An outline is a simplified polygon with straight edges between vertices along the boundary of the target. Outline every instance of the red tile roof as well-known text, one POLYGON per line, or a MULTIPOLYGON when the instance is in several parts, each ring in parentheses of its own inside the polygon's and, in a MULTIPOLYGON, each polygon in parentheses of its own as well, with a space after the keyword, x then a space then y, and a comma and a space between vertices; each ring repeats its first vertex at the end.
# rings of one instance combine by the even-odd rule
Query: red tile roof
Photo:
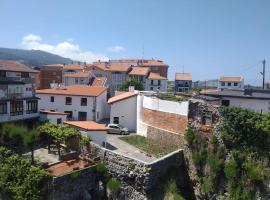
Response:
POLYGON ((21 63, 16 61, 8 60, 0 60, 0 71, 6 71, 21 72, 38 73, 39 71, 31 69, 32 68, 28 67, 21 63))
POLYGON ((150 72, 149 77, 148 75, 148 79, 153 80, 166 80, 167 78, 162 76, 158 73, 150 72))
POLYGON ((71 126, 72 126, 88 131, 107 131, 108 129, 104 124, 100 124, 93 121, 66 121, 63 123, 71 126))
POLYGON ((132 92, 126 92, 122 93, 113 97, 112 97, 108 100, 108 104, 111 104, 117 102, 133 97, 137 95, 136 93, 132 92))
POLYGON ((36 93, 39 94, 49 94, 62 95, 79 96, 98 96, 105 92, 108 89, 105 87, 95 87, 83 85, 73 85, 69 86, 66 86, 65 89, 48 89, 36 90, 36 93))
POLYGON ((241 82, 241 79, 243 78, 239 77, 227 77, 221 76, 223 77, 220 77, 219 81, 224 82, 241 82))
POLYGON ((131 72, 130 70, 129 75, 136 75, 145 76, 149 73, 150 69, 147 67, 132 67, 131 72))
POLYGON ((106 81, 106 77, 96 77, 93 82, 91 86, 100 87, 105 86, 106 81))
POLYGON ((192 81, 192 74, 190 73, 176 73, 175 76, 175 80, 181 80, 188 81, 192 81))
POLYGON ((75 73, 69 74, 65 74, 64 77, 79 78, 88 78, 89 77, 89 73, 91 72, 77 72, 75 73))

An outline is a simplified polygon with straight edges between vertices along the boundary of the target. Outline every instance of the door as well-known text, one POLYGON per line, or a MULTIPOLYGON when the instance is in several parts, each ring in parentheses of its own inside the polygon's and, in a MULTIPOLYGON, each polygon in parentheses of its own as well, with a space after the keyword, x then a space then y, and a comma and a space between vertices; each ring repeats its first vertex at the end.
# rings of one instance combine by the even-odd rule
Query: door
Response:
POLYGON ((87 119, 87 112, 78 112, 78 120, 81 121, 86 121, 87 119))

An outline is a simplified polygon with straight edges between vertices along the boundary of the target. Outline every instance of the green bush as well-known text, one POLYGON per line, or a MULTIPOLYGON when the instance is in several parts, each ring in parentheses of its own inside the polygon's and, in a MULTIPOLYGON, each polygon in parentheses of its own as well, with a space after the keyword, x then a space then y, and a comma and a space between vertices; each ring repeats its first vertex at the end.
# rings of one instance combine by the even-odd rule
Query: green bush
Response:
POLYGON ((122 91, 128 90, 129 86, 134 86, 135 88, 135 90, 144 90, 143 83, 135 78, 133 78, 128 80, 127 80, 123 83, 120 85, 119 85, 118 89, 122 91))
POLYGON ((204 166, 207 160, 207 151, 205 150, 201 150, 199 151, 193 151, 192 154, 192 159, 195 165, 199 167, 200 166, 204 166))
POLYGON ((195 134, 194 130, 190 129, 188 129, 185 134, 185 140, 189 143, 187 144, 192 145, 195 139, 195 134))
POLYGON ((237 171, 238 167, 236 161, 234 159, 230 159, 229 161, 225 163, 224 171, 227 178, 229 179, 233 179, 237 177, 237 171))
POLYGON ((208 156, 208 163, 210 167, 211 171, 212 173, 213 171, 213 173, 218 175, 219 174, 223 171, 223 160, 218 158, 216 155, 212 155, 208 156))
POLYGON ((106 185, 108 189, 109 189, 113 191, 117 191, 121 188, 121 184, 120 181, 114 179, 110 179, 107 183, 106 185))
POLYGON ((169 180, 168 180, 166 185, 165 192, 165 197, 168 197, 167 199, 171 199, 169 197, 174 196, 173 197, 173 199, 176 200, 185 200, 185 199, 179 192, 177 186, 176 181, 172 179, 171 179, 169 180))
POLYGON ((102 163, 98 163, 96 166, 97 173, 98 172, 102 174, 106 173, 107 171, 107 170, 106 166, 102 163))
POLYGON ((208 176, 210 177, 205 177, 203 178, 201 187, 202 193, 206 194, 209 193, 213 192, 215 187, 214 186, 214 180, 212 176, 208 176))

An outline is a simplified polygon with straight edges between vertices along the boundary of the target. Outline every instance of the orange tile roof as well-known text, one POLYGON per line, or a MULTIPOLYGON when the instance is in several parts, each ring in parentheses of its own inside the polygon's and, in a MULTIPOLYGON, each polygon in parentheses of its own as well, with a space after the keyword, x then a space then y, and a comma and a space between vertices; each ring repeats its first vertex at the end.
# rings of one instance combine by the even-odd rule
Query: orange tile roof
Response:
POLYGON ((100 87, 101 86, 105 86, 106 78, 107 77, 96 77, 93 82, 91 86, 100 87))
POLYGON ((166 80, 167 78, 162 76, 158 73, 150 72, 149 77, 148 75, 148 79, 153 80, 166 80))
POLYGON ((61 64, 49 64, 47 65, 42 66, 44 67, 63 67, 65 65, 61 64))
POLYGON ((181 80, 188 81, 192 81, 192 74, 190 73, 176 73, 175 76, 175 80, 181 80))
POLYGON ((243 78, 239 77, 222 77, 224 76, 220 77, 219 81, 224 82, 241 82, 241 79, 243 78))
POLYGON ((162 63, 164 62, 160 60, 156 60, 152 59, 153 60, 143 60, 139 61, 139 65, 146 66, 155 66, 164 67, 168 67, 168 65, 164 63, 162 63))
POLYGON ((110 104, 124 100, 132 97, 137 95, 136 93, 132 92, 126 92, 122 93, 113 97, 112 97, 108 100, 108 104, 110 104))
POLYGON ((104 124, 100 124, 93 121, 66 121, 63 123, 71 126, 72 126, 88 131, 107 131, 108 129, 104 124))
POLYGON ((83 70, 83 66, 78 64, 67 64, 69 65, 64 65, 63 70, 83 70))
POLYGON ((0 60, 0 71, 5 71, 22 72, 37 73, 40 71, 38 71, 26 66, 23 64, 19 62, 10 60, 0 60))
POLYGON ((132 67, 128 64, 124 63, 111 63, 107 65, 106 70, 113 72, 126 72, 132 67))
POLYGON ((39 94, 49 94, 62 95, 79 96, 98 96, 105 92, 108 89, 105 87, 95 87, 84 85, 72 85, 70 86, 66 86, 65 89, 48 89, 36 90, 36 93, 39 94))
POLYGON ((64 77, 78 78, 82 78, 80 77, 84 78, 88 78, 90 74, 89 70, 88 72, 78 72, 70 74, 65 74, 64 77))
POLYGON ((140 76, 147 75, 149 73, 150 69, 147 67, 132 67, 131 72, 130 70, 129 75, 142 75, 140 76))

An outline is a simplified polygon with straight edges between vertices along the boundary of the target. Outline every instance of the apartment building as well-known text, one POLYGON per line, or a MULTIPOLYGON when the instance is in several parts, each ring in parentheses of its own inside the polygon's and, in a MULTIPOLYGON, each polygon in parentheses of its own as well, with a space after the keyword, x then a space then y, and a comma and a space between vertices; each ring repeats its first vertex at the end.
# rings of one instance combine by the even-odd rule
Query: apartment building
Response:
POLYGON ((192 74, 190 73, 176 73, 175 76, 175 92, 188 92, 192 87, 192 74))
POLYGON ((36 92, 38 97, 40 98, 40 109, 48 111, 57 112, 68 113, 67 119, 71 120, 75 120, 84 121, 88 120, 99 121, 107 117, 108 117, 107 91, 107 87, 95 87, 84 85, 76 85, 68 86, 60 85, 62 86, 57 86, 50 89, 37 90, 36 92))
POLYGON ((92 72, 86 71, 81 71, 83 72, 78 72, 66 74, 64 74, 64 82, 63 82, 65 86, 76 85, 88 85, 90 81, 91 73, 92 72))
POLYGON ((223 76, 219 78, 218 88, 219 90, 228 89, 236 89, 240 90, 244 89, 244 79, 241 77, 225 77, 223 76))
POLYGON ((33 118, 38 118, 39 116, 38 109, 39 105, 38 103, 38 99, 35 95, 35 82, 36 76, 38 72, 18 62, 14 61, 8 61, 0 60, 0 123, 12 121, 25 120, 33 118))

